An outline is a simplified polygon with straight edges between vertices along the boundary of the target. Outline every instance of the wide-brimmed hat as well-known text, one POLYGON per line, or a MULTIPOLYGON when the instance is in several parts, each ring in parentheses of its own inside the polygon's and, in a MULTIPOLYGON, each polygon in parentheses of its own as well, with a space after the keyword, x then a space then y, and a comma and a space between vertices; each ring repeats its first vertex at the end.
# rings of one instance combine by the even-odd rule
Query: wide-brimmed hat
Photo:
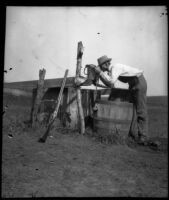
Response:
POLYGON ((113 59, 107 57, 105 54, 104 56, 103 56, 99 58, 98 59, 98 64, 99 66, 102 65, 107 62, 109 62, 113 59))

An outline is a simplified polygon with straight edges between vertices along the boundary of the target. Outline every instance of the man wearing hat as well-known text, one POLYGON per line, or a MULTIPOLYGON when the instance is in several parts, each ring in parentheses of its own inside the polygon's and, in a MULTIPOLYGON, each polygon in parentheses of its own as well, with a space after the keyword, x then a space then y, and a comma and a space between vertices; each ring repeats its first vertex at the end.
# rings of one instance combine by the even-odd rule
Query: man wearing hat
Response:
POLYGON ((103 83, 107 86, 113 88, 117 80, 118 80, 124 83, 128 83, 129 85, 129 89, 131 92, 134 105, 136 113, 135 118, 132 122, 129 134, 132 138, 136 140, 137 139, 139 143, 143 144, 147 143, 148 139, 147 138, 148 118, 147 113, 146 100, 147 84, 145 79, 143 75, 143 70, 138 69, 125 65, 117 63, 112 65, 111 66, 111 61, 112 59, 107 57, 106 55, 102 56, 103 57, 98 58, 98 66, 94 68, 96 72, 103 83), (105 74, 106 71, 108 74, 108 78, 105 74), (138 129, 137 133, 135 132, 136 128, 138 129))

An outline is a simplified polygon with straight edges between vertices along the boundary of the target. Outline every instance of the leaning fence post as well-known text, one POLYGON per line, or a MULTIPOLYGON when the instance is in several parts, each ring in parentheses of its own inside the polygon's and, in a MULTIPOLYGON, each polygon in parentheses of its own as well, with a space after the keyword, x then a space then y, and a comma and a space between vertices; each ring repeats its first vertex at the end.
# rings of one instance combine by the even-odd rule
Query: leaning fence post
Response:
POLYGON ((57 116, 58 112, 62 97, 64 88, 66 83, 66 80, 68 73, 69 70, 67 69, 65 72, 64 78, 62 83, 61 87, 57 101, 57 103, 53 113, 51 115, 49 119, 48 126, 47 125, 47 130, 46 130, 44 135, 38 140, 39 142, 44 143, 46 140, 49 134, 51 128, 54 121, 57 116))

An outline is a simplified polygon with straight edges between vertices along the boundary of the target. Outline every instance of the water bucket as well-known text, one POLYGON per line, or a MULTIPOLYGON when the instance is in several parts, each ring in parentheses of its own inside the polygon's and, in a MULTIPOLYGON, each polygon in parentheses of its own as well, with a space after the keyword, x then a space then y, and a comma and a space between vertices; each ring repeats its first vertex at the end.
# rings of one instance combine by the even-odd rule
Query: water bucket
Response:
POLYGON ((111 136, 119 136, 123 142, 127 137, 129 132, 133 114, 133 104, 128 102, 116 101, 110 101, 102 100, 98 100, 96 103, 97 111, 94 116, 93 124, 94 130, 98 134, 104 136, 108 135, 111 136))

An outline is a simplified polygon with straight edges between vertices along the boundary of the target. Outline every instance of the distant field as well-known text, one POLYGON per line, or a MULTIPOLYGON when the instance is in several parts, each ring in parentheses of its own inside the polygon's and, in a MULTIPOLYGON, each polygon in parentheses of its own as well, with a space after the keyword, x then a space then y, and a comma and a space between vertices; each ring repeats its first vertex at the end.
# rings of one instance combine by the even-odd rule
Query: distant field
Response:
POLYGON ((149 126, 149 136, 152 137, 168 138, 168 97, 166 96, 154 96, 152 97, 148 97, 147 106, 148 104, 148 108, 149 126))
MULTIPOLYGON (((155 137, 168 138, 168 97, 166 96, 149 96, 147 100, 148 109, 149 125, 149 136, 151 137, 155 137)), ((16 96, 9 94, 4 94, 3 98, 4 104, 9 106, 11 105, 15 105, 26 106, 31 108, 31 104, 32 100, 31 97, 20 96, 16 96)))
POLYGON ((148 106, 162 106, 167 107, 168 105, 168 96, 150 96, 147 98, 147 102, 148 106))
MULTIPOLYGON (((3 98, 5 103, 8 102, 9 104, 14 103, 20 104, 23 105, 29 105, 27 106, 31 105, 31 97, 20 96, 16 96, 11 94, 4 93, 3 98)), ((147 97, 147 105, 150 106, 162 106, 167 108, 168 104, 168 96, 151 96, 147 97)))

